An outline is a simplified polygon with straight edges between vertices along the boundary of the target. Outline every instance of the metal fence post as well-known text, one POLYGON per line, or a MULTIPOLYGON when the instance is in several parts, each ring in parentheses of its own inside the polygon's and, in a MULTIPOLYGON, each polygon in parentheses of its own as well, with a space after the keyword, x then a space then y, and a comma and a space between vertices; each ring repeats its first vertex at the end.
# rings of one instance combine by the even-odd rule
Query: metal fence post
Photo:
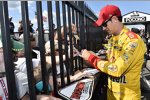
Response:
POLYGON ((27 69, 28 83, 30 96, 30 100, 36 100, 35 89, 34 85, 35 86, 34 82, 33 67, 32 63, 31 50, 30 38, 29 25, 29 20, 28 9, 28 5, 27 1, 21 1, 22 18, 23 24, 24 41, 27 41, 23 43, 25 44, 25 50, 26 64, 27 69))
POLYGON ((42 9, 42 5, 41 1, 36 1, 37 14, 38 28, 38 33, 39 39, 37 40, 41 41, 37 43, 39 43, 40 54, 41 60, 41 65, 42 75, 43 85, 43 89, 45 93, 48 93, 48 79, 49 79, 47 74, 46 65, 45 53, 44 40, 43 24, 43 22, 42 9))
POLYGON ((9 23, 8 16, 9 18, 8 11, 8 6, 7 1, 0 1, 0 16, 1 14, 0 19, 1 28, 2 36, 3 49, 4 55, 4 60, 6 72, 7 85, 8 89, 8 94, 9 96, 5 98, 8 100, 8 99, 11 100, 18 100, 17 97, 16 86, 14 72, 14 68, 12 56, 12 46, 11 42, 12 43, 10 39, 9 23))

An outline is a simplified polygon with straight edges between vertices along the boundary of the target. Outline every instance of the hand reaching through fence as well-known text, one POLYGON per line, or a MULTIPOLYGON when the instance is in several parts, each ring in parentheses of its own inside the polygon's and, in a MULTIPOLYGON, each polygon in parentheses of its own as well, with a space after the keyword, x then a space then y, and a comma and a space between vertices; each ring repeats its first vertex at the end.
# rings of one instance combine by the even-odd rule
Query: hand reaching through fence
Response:
POLYGON ((70 80, 73 81, 79 80, 80 79, 86 77, 87 74, 82 72, 78 72, 78 73, 72 76, 70 76, 70 80))

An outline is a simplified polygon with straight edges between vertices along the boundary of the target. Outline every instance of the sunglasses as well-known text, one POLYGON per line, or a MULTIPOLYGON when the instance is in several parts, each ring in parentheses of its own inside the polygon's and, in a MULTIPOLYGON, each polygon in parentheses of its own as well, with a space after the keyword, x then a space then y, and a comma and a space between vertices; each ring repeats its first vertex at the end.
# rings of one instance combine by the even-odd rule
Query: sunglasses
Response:
POLYGON ((114 15, 111 16, 111 17, 104 22, 101 26, 103 27, 107 27, 108 20, 109 22, 114 15))

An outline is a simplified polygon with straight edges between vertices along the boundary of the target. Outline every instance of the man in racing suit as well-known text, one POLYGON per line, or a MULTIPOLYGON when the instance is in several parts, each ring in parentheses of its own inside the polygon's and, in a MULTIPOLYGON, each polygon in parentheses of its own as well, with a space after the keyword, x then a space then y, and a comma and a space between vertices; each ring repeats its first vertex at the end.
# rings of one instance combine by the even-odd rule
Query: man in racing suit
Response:
POLYGON ((110 34, 112 35, 112 36, 108 42, 107 55, 108 60, 104 60, 89 51, 85 50, 87 49, 82 50, 82 57, 86 60, 87 60, 97 69, 109 75, 108 81, 107 100, 140 100, 141 95, 140 88, 140 76, 142 65, 144 61, 144 55, 146 51, 146 47, 143 41, 140 36, 128 30, 123 24, 120 19, 121 15, 120 9, 117 7, 113 5, 107 5, 102 9, 100 13, 99 18, 96 23, 98 26, 102 26, 104 31, 106 31, 110 34))

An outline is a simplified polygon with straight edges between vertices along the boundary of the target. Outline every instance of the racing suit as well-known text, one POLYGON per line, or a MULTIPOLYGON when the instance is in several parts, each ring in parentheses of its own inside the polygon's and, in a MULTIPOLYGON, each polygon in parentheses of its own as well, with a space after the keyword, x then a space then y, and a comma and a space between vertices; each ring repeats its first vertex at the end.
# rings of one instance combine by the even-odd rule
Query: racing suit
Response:
POLYGON ((112 36, 108 42, 107 54, 108 60, 103 60, 97 57, 92 54, 89 56, 88 60, 94 67, 103 72, 108 74, 109 76, 108 81, 107 100, 140 100, 141 95, 140 88, 140 74, 143 62, 144 62, 144 55, 146 51, 146 47, 143 41, 140 36, 130 31, 125 27, 124 27, 118 36, 112 36))

